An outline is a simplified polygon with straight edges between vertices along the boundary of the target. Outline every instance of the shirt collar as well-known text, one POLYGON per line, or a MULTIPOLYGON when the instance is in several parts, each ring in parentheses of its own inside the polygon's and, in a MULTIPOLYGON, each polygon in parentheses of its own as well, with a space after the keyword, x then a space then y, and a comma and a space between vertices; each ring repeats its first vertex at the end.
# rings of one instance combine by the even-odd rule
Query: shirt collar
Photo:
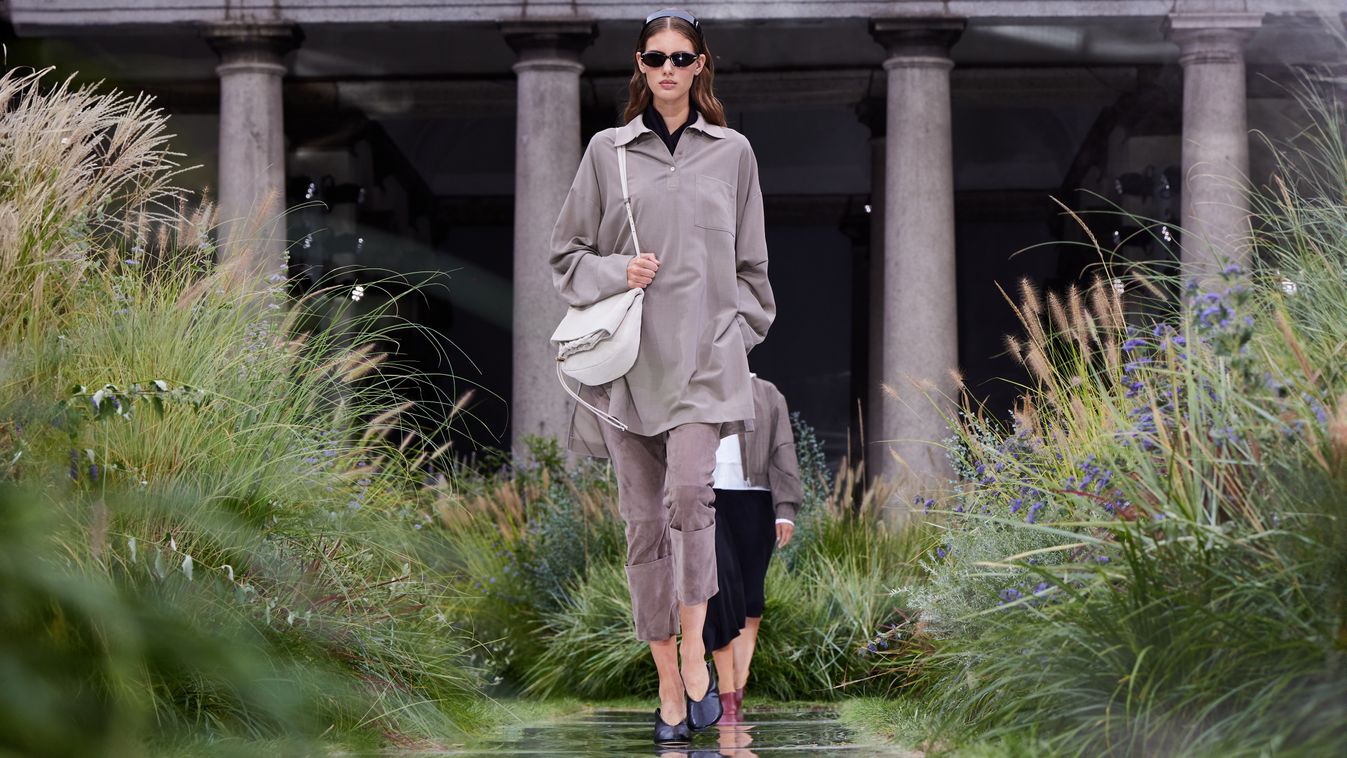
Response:
MULTIPOLYGON (((643 122, 642 114, 638 114, 626 124, 617 128, 615 135, 615 146, 627 145, 644 133, 654 133, 643 122)), ((699 131, 715 139, 723 139, 726 135, 726 128, 707 122, 702 114, 698 111, 696 119, 686 128, 699 131)))

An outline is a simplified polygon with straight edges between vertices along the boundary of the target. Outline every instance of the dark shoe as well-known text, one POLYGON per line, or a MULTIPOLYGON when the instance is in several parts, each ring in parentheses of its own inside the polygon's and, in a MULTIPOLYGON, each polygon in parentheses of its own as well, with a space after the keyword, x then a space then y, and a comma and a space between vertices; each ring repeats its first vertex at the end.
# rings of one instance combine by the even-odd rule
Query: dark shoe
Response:
POLYGON ((687 718, 674 725, 667 724, 662 718, 659 709, 656 709, 655 716, 654 743, 659 744, 689 744, 691 739, 687 718))
POLYGON ((708 687, 701 700, 695 701, 685 694, 687 701, 687 718, 688 726, 694 731, 699 731, 707 728, 717 723, 722 715, 722 707, 718 692, 714 669, 708 661, 707 665, 709 680, 708 687))
POLYGON ((742 687, 734 691, 736 702, 736 711, 742 711, 742 705, 744 697, 744 688, 742 687))

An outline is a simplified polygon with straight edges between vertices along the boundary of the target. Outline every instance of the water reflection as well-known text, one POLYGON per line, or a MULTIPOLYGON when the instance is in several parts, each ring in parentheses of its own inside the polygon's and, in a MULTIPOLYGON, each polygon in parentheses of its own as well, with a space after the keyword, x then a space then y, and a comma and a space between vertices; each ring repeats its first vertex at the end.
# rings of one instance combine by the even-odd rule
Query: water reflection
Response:
POLYGON ((753 741, 752 732, 754 725, 746 723, 739 723, 719 728, 718 743, 720 755, 732 758, 757 758, 757 754, 748 748, 753 741))
POLYGON ((507 727, 500 733, 448 754, 459 756, 541 755, 552 756, 658 756, 665 758, 755 758, 761 754, 776 757, 817 755, 820 749, 854 755, 905 755, 904 751, 863 743, 837 719, 836 711, 814 708, 790 710, 756 711, 745 714, 743 723, 719 725, 695 735, 691 745, 675 747, 658 747, 651 742, 652 721, 650 711, 608 709, 587 711, 550 723, 507 727))

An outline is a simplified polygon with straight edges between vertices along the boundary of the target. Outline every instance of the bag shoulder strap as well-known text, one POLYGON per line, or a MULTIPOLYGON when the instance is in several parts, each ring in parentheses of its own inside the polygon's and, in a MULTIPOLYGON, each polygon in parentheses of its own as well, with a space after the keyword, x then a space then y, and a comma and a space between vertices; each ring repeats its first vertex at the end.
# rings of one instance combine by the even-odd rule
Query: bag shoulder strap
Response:
POLYGON ((623 197, 623 201, 633 241, 637 256, 641 253, 641 247, 639 243, 630 196, 627 172, 626 147, 622 145, 617 147, 619 170, 623 197))
POLYGON ((562 372, 560 361, 557 364, 557 372, 558 378, 564 390, 578 403, 592 412, 602 421, 621 431, 628 431, 628 427, 622 422, 614 416, 597 408, 584 400, 578 393, 569 387, 562 372))

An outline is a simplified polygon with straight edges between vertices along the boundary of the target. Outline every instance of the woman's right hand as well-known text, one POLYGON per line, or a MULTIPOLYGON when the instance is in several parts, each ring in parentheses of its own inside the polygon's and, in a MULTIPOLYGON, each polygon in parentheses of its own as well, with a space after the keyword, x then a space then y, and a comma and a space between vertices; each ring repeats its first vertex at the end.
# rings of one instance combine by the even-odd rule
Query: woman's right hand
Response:
POLYGON ((653 254, 643 253, 631 259, 627 267, 627 283, 629 288, 645 288, 652 283, 659 268, 659 262, 653 254))

